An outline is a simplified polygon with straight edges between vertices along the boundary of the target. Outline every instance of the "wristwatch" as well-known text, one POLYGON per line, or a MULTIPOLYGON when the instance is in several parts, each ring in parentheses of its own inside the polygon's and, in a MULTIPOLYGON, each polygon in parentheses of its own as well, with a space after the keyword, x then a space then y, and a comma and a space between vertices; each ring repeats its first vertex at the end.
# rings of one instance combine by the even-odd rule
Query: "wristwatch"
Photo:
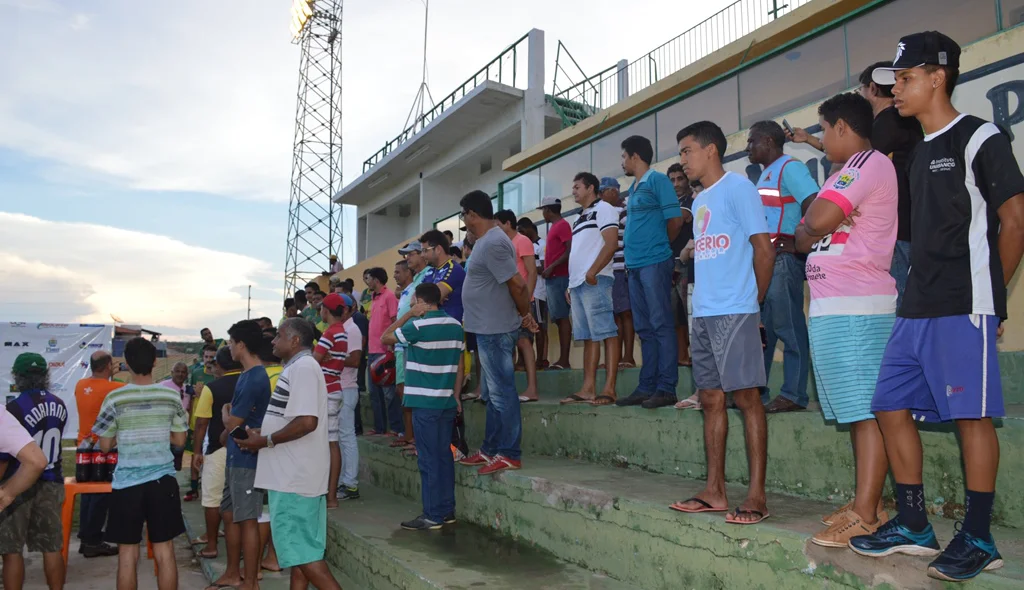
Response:
POLYGON ((275 444, 272 438, 272 435, 268 434, 266 437, 266 444, 268 449, 273 449, 275 445, 275 444))

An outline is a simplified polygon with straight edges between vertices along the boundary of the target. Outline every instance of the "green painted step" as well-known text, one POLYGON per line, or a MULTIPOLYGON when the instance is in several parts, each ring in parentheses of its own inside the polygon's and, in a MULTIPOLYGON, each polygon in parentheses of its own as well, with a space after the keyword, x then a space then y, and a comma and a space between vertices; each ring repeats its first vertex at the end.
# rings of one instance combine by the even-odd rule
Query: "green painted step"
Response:
MULTIPOLYGON (((459 519, 489 527, 509 537, 531 543, 581 567, 648 589, 715 588, 859 588, 877 586, 905 588, 942 588, 924 575, 927 560, 902 556, 875 560, 860 557, 844 549, 825 549, 808 544, 808 537, 822 526, 815 521, 834 507, 829 503, 769 494, 770 519, 755 526, 726 525, 721 514, 684 515, 667 509, 669 503, 690 497, 703 486, 694 480, 560 459, 525 457, 524 469, 481 478, 474 469, 457 466, 456 479, 457 512, 459 519)), ((419 496, 419 475, 415 461, 386 446, 390 438, 360 438, 361 479, 417 502, 419 496)), ((1021 588, 1024 583, 1024 536, 1017 530, 996 528, 993 532, 1007 564, 1003 569, 978 576, 971 588, 1021 588)), ((953 522, 935 517, 934 521, 941 543, 951 539, 953 522)), ((729 485, 730 502, 736 506, 745 490, 729 485)), ((389 515, 392 520, 405 514, 389 515)))
POLYGON ((445 526, 441 531, 407 531, 400 529, 399 522, 415 517, 421 511, 419 502, 400 497, 373 485, 360 482, 361 499, 345 502, 336 510, 328 511, 328 562, 368 590, 417 590, 485 588, 489 590, 511 590, 525 588, 544 590, 627 590, 634 587, 559 560, 545 551, 503 536, 485 528, 465 522, 445 526))
MULTIPOLYGON (((999 358, 1005 404, 1024 404, 1024 351, 999 352, 999 358)), ((576 392, 582 384, 582 371, 577 369, 558 371, 542 371, 538 373, 538 388, 541 392, 560 397, 576 392)), ((640 369, 627 369, 618 371, 617 388, 620 395, 627 395, 637 389, 640 369)), ((690 396, 694 391, 690 368, 682 367, 679 370, 679 381, 677 395, 681 398, 690 396)), ((768 384, 772 397, 780 391, 783 379, 783 368, 781 363, 775 362, 769 377, 768 384)), ((812 401, 819 401, 812 369, 808 382, 808 395, 812 401)), ((517 386, 521 392, 526 386, 526 373, 516 372, 517 386)), ((598 382, 603 383, 604 371, 598 371, 598 382)))

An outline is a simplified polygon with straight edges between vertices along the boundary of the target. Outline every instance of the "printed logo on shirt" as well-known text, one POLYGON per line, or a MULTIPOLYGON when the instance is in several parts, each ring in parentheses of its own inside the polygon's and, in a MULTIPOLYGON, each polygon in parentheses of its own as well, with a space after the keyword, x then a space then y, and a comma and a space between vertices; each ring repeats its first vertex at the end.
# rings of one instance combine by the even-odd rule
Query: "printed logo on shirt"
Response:
POLYGON ((711 218, 711 212, 706 205, 701 205, 696 211, 694 228, 696 234, 703 235, 706 231, 709 225, 711 218))
POLYGON ((947 385, 946 389, 946 393, 947 397, 950 397, 957 394, 963 393, 966 389, 962 386, 955 386, 947 385))
POLYGON ((860 177, 859 172, 857 169, 850 168, 843 171, 841 175, 836 180, 833 185, 833 188, 837 190, 844 190, 850 187, 860 177))
POLYGON ((930 162, 929 168, 931 172, 944 172, 952 170, 956 167, 955 159, 950 157, 935 159, 930 162))
POLYGON ((850 235, 851 226, 843 224, 831 234, 824 237, 812 246, 809 256, 820 255, 826 255, 837 256, 842 254, 849 239, 850 235))
POLYGON ((706 234, 711 219, 712 211, 705 205, 700 205, 695 215, 695 252, 694 257, 696 261, 713 259, 727 251, 731 242, 730 237, 726 234, 706 234))

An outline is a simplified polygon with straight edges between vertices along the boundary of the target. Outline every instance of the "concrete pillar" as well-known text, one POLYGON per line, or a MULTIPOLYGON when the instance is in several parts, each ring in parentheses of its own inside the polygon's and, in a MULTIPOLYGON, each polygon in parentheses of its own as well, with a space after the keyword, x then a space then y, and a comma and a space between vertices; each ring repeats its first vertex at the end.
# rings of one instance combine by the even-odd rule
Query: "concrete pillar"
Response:
POLYGON ((537 29, 532 29, 528 34, 528 63, 527 74, 528 84, 525 93, 521 129, 521 149, 525 150, 541 142, 545 137, 545 117, 546 105, 545 86, 544 31, 537 29))
POLYGON ((617 62, 617 67, 618 97, 617 102, 623 101, 630 95, 629 88, 629 77, 628 68, 629 62, 624 59, 617 62))

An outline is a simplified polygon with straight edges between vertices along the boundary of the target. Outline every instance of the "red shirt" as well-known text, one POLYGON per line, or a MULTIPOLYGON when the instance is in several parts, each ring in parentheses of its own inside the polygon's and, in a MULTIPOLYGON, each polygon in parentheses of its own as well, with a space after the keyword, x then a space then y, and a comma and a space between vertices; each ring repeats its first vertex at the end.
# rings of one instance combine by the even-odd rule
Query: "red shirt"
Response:
MULTIPOLYGON (((545 269, 550 268, 555 260, 563 255, 567 250, 572 237, 572 230, 568 222, 564 219, 560 219, 550 227, 547 234, 545 256, 545 269)), ((555 267, 550 276, 553 277, 568 277, 569 273, 568 266, 568 258, 565 262, 555 267)))
POLYGON ((348 355, 348 347, 347 334, 343 323, 339 322, 329 326, 323 333, 314 350, 322 354, 323 358, 320 363, 326 384, 328 395, 340 394, 342 390, 340 381, 345 361, 348 355))
POLYGON ((381 337, 388 327, 397 320, 398 301, 393 292, 384 286, 379 293, 372 295, 371 314, 369 319, 368 354, 383 354, 387 348, 381 343, 381 337))

